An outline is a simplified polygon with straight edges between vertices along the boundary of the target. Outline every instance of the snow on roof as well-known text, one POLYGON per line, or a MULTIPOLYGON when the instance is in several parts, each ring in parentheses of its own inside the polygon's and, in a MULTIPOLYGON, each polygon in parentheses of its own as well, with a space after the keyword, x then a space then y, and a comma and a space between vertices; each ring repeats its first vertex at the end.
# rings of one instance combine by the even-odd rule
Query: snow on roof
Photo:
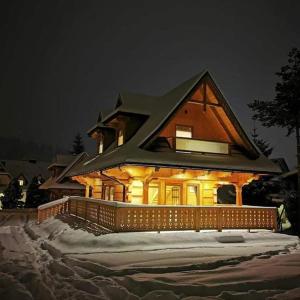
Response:
POLYGON ((261 154, 244 131, 223 95, 222 98, 222 104, 226 110, 248 149, 256 159, 252 157, 235 153, 225 156, 195 153, 163 152, 158 153, 146 150, 144 145, 149 142, 160 128, 183 102, 190 93, 199 83, 205 76, 212 77, 207 71, 204 71, 181 84, 174 89, 162 96, 158 97, 129 93, 122 93, 119 95, 118 104, 114 111, 102 119, 102 124, 106 123, 119 113, 128 112, 147 115, 147 119, 133 137, 120 147, 115 148, 109 147, 102 155, 96 155, 89 160, 79 165, 67 174, 71 176, 85 174, 126 164, 138 164, 155 165, 180 168, 211 169, 235 171, 245 171, 259 173, 280 173, 280 168, 261 154))
POLYGON ((34 176, 39 176, 40 174, 43 178, 47 178, 49 176, 49 172, 47 168, 49 162, 32 160, 2 160, 2 164, 5 168, 6 172, 10 174, 12 178, 18 177, 22 174, 28 182, 30 182, 34 176))

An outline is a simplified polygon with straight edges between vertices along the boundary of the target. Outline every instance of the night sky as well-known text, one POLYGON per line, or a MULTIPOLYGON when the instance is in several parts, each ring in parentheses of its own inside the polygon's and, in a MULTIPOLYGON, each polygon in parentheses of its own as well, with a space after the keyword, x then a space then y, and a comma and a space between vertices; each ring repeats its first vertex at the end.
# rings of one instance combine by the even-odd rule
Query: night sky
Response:
MULTIPOLYGON (((146 1, 44 1, 8 1, 1 1, 0 56, 0 99, 1 103, 0 136, 17 137, 42 143, 70 148, 74 135, 79 131, 85 136, 85 142, 89 150, 93 149, 93 144, 86 135, 86 130, 95 123, 99 112, 111 109, 115 103, 118 92, 125 90, 159 96, 204 69, 208 69, 212 73, 242 124, 248 132, 252 129, 251 112, 247 104, 256 98, 266 100, 274 98, 274 88, 277 78, 275 74, 287 61, 287 54, 292 47, 300 47, 300 1, 146 1)), ((275 147, 274 157, 285 156, 291 167, 295 166, 295 137, 286 138, 284 130, 263 128, 257 124, 259 133, 275 147)))

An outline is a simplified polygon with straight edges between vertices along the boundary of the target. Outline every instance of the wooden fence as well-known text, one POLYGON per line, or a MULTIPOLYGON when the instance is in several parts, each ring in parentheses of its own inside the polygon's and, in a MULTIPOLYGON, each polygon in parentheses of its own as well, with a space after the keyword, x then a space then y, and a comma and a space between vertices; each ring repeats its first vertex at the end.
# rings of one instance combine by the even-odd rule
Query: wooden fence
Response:
POLYGON ((49 218, 55 216, 62 214, 65 214, 69 213, 69 204, 70 198, 66 197, 45 204, 38 207, 37 220, 38 224, 49 218))
POLYGON ((49 217, 59 214, 67 213, 97 224, 116 232, 147 231, 193 230, 216 229, 220 231, 223 229, 264 229, 277 230, 277 209, 273 207, 238 206, 213 206, 209 207, 191 206, 169 206, 135 205, 127 203, 116 202, 79 197, 70 197, 65 201, 56 203, 52 206, 45 207, 39 207, 38 212, 38 222, 41 222, 49 217))

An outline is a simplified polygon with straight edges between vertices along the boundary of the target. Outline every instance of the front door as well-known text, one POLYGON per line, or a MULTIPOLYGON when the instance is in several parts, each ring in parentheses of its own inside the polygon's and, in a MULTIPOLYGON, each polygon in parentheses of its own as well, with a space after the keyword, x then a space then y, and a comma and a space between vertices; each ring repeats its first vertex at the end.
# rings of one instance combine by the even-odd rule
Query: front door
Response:
POLYGON ((179 185, 166 185, 166 205, 180 205, 181 203, 181 186, 179 185))

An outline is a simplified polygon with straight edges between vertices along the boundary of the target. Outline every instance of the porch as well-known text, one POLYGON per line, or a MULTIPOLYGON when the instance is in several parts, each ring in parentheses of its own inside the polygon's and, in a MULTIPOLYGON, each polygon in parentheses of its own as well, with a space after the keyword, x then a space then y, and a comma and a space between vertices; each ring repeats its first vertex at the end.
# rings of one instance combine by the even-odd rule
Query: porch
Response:
POLYGON ((212 170, 199 170, 179 168, 156 167, 150 166, 125 165, 119 167, 73 177, 73 179, 86 186, 85 197, 143 205, 164 205, 177 206, 181 205, 194 206, 216 206, 222 204, 241 206, 243 205, 242 192, 243 186, 255 179, 259 178, 259 174, 247 172, 236 172, 212 170), (219 190, 224 186, 229 188, 231 195, 224 199, 220 199, 219 190))

